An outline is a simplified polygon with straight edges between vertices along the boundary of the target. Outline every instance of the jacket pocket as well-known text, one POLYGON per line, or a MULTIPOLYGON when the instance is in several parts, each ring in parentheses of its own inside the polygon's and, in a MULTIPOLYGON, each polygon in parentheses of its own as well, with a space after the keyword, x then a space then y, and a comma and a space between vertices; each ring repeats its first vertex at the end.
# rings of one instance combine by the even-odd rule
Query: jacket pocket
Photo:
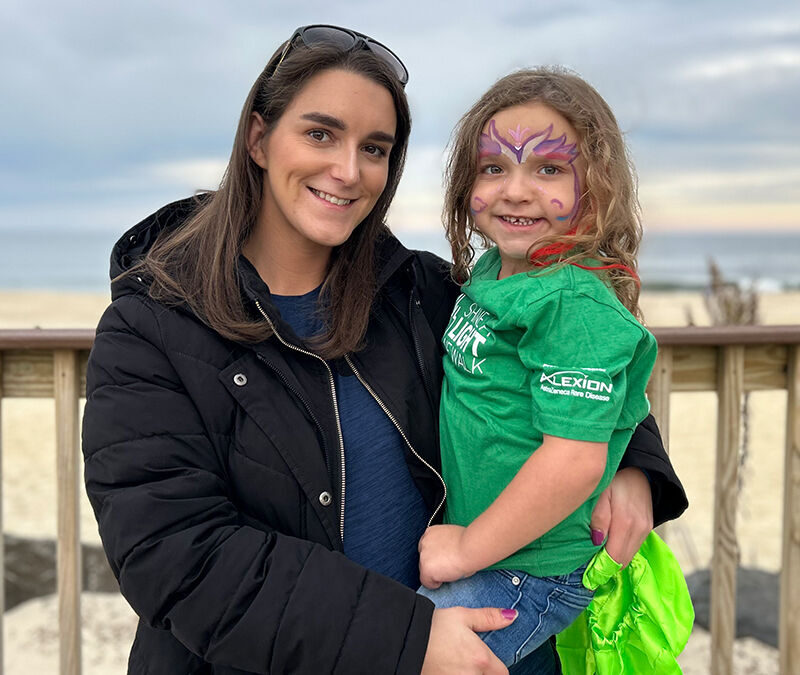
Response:
POLYGON ((302 536, 302 510, 298 505, 306 500, 305 496, 297 483, 292 476, 259 463, 244 454, 233 444, 229 452, 228 469, 231 485, 231 499, 246 516, 263 524, 262 529, 270 529, 293 536, 302 536))

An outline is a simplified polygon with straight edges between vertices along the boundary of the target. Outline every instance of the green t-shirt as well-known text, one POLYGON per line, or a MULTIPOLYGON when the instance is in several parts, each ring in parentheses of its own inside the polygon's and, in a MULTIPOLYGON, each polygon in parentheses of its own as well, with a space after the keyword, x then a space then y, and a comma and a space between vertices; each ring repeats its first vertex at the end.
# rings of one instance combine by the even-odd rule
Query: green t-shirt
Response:
MULTIPOLYGON (((521 570, 537 576, 566 574, 588 561, 599 548, 590 543, 590 517, 597 498, 613 478, 634 429, 650 411, 644 391, 657 355, 655 338, 633 317, 597 273, 571 265, 497 279, 501 263, 496 247, 486 252, 476 264, 470 282, 462 288, 443 339, 446 350, 440 419, 443 474, 448 490, 445 522, 467 526, 493 502, 543 440, 543 434, 584 441, 609 442, 605 474, 589 500, 546 534, 491 568, 521 570)), ((559 476, 542 476, 541 480, 559 480, 559 476)))

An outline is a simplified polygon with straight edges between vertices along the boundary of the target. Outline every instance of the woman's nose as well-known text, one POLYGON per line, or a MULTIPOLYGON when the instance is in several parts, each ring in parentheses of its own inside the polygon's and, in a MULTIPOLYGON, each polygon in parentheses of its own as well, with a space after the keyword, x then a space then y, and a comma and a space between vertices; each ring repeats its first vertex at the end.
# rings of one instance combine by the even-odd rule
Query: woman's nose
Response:
POLYGON ((345 184, 352 184, 358 181, 360 175, 359 158, 357 150, 346 148, 342 148, 336 155, 331 168, 331 174, 337 180, 345 184))

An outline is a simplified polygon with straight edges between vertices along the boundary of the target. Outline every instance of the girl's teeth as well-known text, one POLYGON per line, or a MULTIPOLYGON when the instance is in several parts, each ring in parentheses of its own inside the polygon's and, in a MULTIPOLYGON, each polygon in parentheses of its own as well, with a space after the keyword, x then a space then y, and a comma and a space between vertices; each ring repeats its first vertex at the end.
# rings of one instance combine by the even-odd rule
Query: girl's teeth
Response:
POLYGON ((333 204, 343 206, 348 204, 354 200, 346 199, 341 199, 327 193, 322 192, 318 190, 312 189, 312 192, 319 197, 333 204))
POLYGON ((511 217, 507 217, 503 216, 502 219, 511 224, 518 225, 531 225, 538 219, 523 218, 511 217))

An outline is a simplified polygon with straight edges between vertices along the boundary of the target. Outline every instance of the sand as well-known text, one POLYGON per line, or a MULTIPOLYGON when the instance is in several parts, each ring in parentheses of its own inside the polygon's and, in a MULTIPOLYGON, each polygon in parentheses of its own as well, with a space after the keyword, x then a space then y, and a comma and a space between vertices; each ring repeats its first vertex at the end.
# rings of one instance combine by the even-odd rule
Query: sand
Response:
MULTIPOLYGON (((51 400, 5 399, 2 407, 3 477, 3 518, 6 531, 28 537, 53 537, 56 529, 55 472, 53 405, 51 400)), ((786 396, 784 392, 759 392, 751 395, 751 442, 737 522, 742 564, 774 571, 780 569, 783 484, 784 423, 786 396)), ((714 393, 673 394, 670 435, 672 458, 692 503, 686 514, 669 528, 669 540, 685 572, 710 565, 713 503, 714 438, 716 431, 716 403, 714 393)), ((0 328, 59 328, 94 327, 109 300, 102 294, 0 291, 0 328)), ((125 672, 125 660, 134 625, 133 615, 120 597, 86 594, 84 602, 84 672, 108 675, 125 672)), ((6 614, 6 673, 56 672, 57 655, 54 600, 50 597, 26 603, 6 614)), ((686 325, 688 311, 697 325, 709 324, 700 293, 644 293, 641 305, 650 326, 686 325)), ((761 322, 767 324, 800 324, 800 292, 761 295, 761 322)), ((736 647, 737 661, 735 672, 760 673, 777 672, 777 651, 753 640, 739 640, 736 647)), ((708 634, 697 629, 681 659, 685 673, 708 673, 708 634)), ((91 510, 84 496, 81 517, 82 540, 97 543, 99 539, 91 510)))

